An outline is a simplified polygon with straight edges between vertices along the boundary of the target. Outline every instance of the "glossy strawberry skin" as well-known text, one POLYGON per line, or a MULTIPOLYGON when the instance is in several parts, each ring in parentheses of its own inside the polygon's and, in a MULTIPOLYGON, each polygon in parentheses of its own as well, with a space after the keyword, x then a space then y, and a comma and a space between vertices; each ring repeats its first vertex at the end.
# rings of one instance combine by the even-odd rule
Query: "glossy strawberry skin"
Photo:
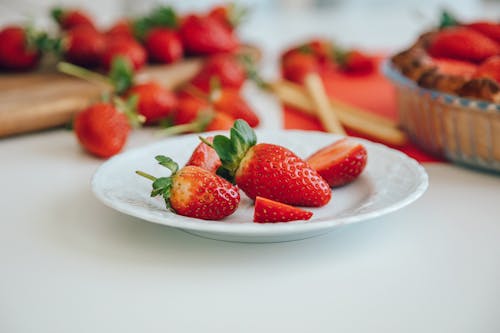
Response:
POLYGON ((436 57, 449 58, 479 63, 492 56, 500 54, 500 45, 499 45, 489 38, 471 29, 460 27, 452 27, 441 31, 435 36, 430 45, 428 51, 431 56, 436 57))
POLYGON ((166 88, 155 82, 147 82, 139 84, 133 86, 127 93, 128 96, 137 95, 138 99, 137 110, 139 114, 143 115, 146 119, 146 124, 153 124, 158 122, 159 120, 167 118, 173 115, 177 106, 177 98, 173 92, 166 88))
POLYGON ((369 74, 375 70, 375 65, 374 61, 372 57, 360 51, 356 50, 352 50, 347 54, 346 62, 339 68, 344 72, 350 74, 369 74))
POLYGON ((367 162, 367 151, 362 145, 350 139, 345 138, 321 149, 312 155, 306 160, 312 168, 316 170, 328 183, 332 187, 336 187, 345 185, 355 180, 361 174, 365 167, 367 162))
POLYGON ((183 47, 180 39, 177 33, 171 29, 163 28, 155 28, 148 33, 145 40, 145 44, 150 60, 154 62, 170 64, 181 59, 183 55, 183 47))
POLYGON ((205 100, 200 98, 195 97, 191 95, 182 93, 178 95, 178 101, 176 110, 174 114, 174 124, 177 125, 186 124, 191 122, 195 120, 198 114, 201 110, 205 110, 210 107, 209 103, 205 100))
POLYGON ((225 88, 220 90, 217 94, 217 96, 214 101, 214 108, 219 111, 225 113, 229 115, 234 119, 243 119, 252 127, 258 126, 260 121, 258 117, 245 100, 241 96, 238 90, 229 88, 225 88))
POLYGON ((254 216, 253 221, 257 223, 270 223, 285 222, 301 220, 308 220, 312 217, 313 213, 305 210, 268 199, 258 196, 257 196, 255 201, 254 216))
POLYGON ((499 85, 500 83, 500 55, 496 56, 494 56, 487 59, 482 63, 478 66, 477 70, 474 74, 473 76, 476 77, 486 77, 495 80, 499 85))
POLYGON ((101 58, 106 46, 106 40, 104 36, 89 26, 84 25, 80 25, 69 30, 66 37, 66 45, 65 56, 66 60, 77 65, 87 67, 94 67, 99 65, 101 58))
POLYGON ((130 38, 121 37, 119 38, 114 38, 108 39, 107 45, 103 53, 101 60, 102 65, 106 70, 110 69, 113 59, 118 56, 121 56, 128 59, 131 63, 136 71, 143 67, 146 62, 146 57, 147 57, 145 49, 138 43, 130 38))
POLYGON ((257 196, 292 205, 316 207, 322 206, 328 203, 331 197, 331 191, 329 186, 324 179, 303 160, 287 149, 278 145, 261 143, 251 147, 241 161, 239 166, 235 174, 235 182, 253 201, 257 196))
POLYGON ((235 51, 239 47, 239 42, 235 34, 216 19, 206 16, 188 15, 183 21, 180 28, 180 35, 185 49, 189 54, 198 55, 210 55, 218 53, 235 51))
POLYGON ((240 89, 246 80, 246 73, 244 68, 234 55, 230 54, 220 54, 208 58, 205 62, 203 67, 199 73, 191 80, 191 84, 205 92, 209 92, 210 88, 210 81, 212 77, 216 77, 219 81, 221 88, 229 88, 240 89))
POLYGON ((205 127, 204 131, 209 131, 228 130, 231 128, 235 120, 234 118, 224 113, 215 111, 213 115, 213 117, 209 124, 205 127))
POLYGON ((28 70, 34 68, 38 63, 41 54, 36 50, 31 50, 27 47, 25 30, 21 27, 13 26, 7 26, 0 33, 0 68, 11 70, 28 70))
MULTIPOLYGON (((187 165, 197 166, 206 170, 214 174, 221 165, 220 159, 215 150, 203 142, 200 142, 193 152, 191 156, 186 164, 187 165)), ((213 142, 213 137, 208 137, 204 139, 211 143, 213 142)))
POLYGON ((482 34, 497 42, 498 43, 500 43, 500 24, 491 22, 483 21, 478 21, 465 25, 465 26, 482 34))
POLYGON ((64 30, 68 30, 78 26, 86 26, 96 30, 95 25, 93 21, 89 15, 81 10, 64 10, 61 15, 59 22, 60 27, 64 30))
POLYGON ((310 73, 319 72, 319 65, 318 61, 314 55, 310 53, 305 53, 298 51, 287 54, 287 56, 282 59, 281 70, 282 68, 282 74, 284 78, 290 81, 302 84, 306 76, 310 73))
POLYGON ((233 26, 229 17, 228 7, 220 5, 221 6, 216 6, 212 8, 208 14, 208 16, 219 21, 222 24, 229 30, 233 31, 235 27, 233 26))
POLYGON ((116 22, 106 31, 105 35, 109 38, 127 38, 134 39, 133 29, 132 24, 129 20, 123 19, 116 22))
POLYGON ((101 103, 97 103, 77 114, 74 121, 74 131, 81 145, 89 152, 94 155, 102 158, 106 158, 114 155, 121 151, 127 140, 130 130, 130 126, 128 120, 124 114, 116 110, 111 104, 101 103))
POLYGON ((194 166, 186 166, 180 170, 174 177, 169 201, 171 206, 176 213, 185 216, 208 220, 220 220, 230 215, 237 209, 240 199, 238 188, 224 179, 204 169, 194 166))

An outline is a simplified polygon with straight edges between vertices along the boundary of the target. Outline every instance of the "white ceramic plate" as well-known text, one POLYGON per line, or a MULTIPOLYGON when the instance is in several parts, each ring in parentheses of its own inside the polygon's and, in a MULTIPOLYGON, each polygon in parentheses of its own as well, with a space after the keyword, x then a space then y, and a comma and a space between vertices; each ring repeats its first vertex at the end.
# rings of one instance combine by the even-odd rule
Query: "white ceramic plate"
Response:
MULTIPOLYGON (((162 198, 150 198, 151 182, 135 174, 134 170, 141 170, 156 175, 168 175, 168 170, 157 164, 154 156, 161 154, 172 157, 181 165, 186 162, 195 146, 199 143, 198 135, 186 135, 169 139, 118 155, 104 163, 96 172, 92 181, 93 192, 104 204, 126 214, 159 224, 182 229, 190 233, 209 238, 230 241, 253 242, 274 242, 301 239, 325 233, 342 224, 358 222, 381 216, 404 207, 421 196, 428 186, 428 178, 424 169, 414 160, 400 152, 370 141, 358 139, 368 150, 368 163, 363 173, 355 182, 338 189, 334 189, 330 203, 324 207, 310 209, 314 214, 312 220, 272 224, 261 224, 253 223, 253 202, 243 194, 239 209, 232 215, 221 221, 208 221, 180 216, 166 210, 162 198)), ((300 156, 305 158, 318 149, 339 139, 340 136, 320 132, 294 131, 257 131, 259 142, 268 142, 282 145, 290 149, 300 156)))

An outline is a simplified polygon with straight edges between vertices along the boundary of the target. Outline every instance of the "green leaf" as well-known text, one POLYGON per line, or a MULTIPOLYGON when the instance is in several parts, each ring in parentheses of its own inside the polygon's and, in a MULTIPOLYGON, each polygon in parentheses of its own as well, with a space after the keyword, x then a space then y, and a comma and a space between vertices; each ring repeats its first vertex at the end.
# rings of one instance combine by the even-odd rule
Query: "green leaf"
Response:
POLYGON ((132 65, 128 59, 122 56, 118 56, 113 59, 109 76, 110 81, 113 86, 115 90, 116 94, 121 95, 125 93, 133 84, 133 80, 134 74, 132 65))
POLYGON ((167 168, 174 174, 178 171, 179 167, 177 163, 172 159, 169 157, 167 157, 162 155, 158 155, 154 158, 159 162, 159 164, 167 168))
POLYGON ((152 198, 153 197, 159 195, 163 195, 164 192, 168 190, 169 192, 172 184, 172 181, 170 177, 160 177, 162 178, 157 178, 152 184, 153 189, 151 193, 152 198))
POLYGON ((64 10, 60 7, 56 7, 52 9, 50 13, 52 18, 59 24, 62 21, 62 17, 64 13, 64 10))
POLYGON ((250 146, 256 145, 257 139, 256 135, 253 129, 249 126, 247 122, 241 119, 237 119, 239 120, 236 120, 233 126, 238 132, 240 132, 244 139, 246 144, 250 146))
POLYGON ((141 17, 137 19, 133 22, 133 29, 135 37, 140 40, 143 40, 151 29, 158 27, 167 27, 172 29, 176 28, 178 24, 178 20, 177 15, 172 7, 162 6, 155 8, 152 12, 145 16, 141 17))
POLYGON ((445 10, 443 10, 441 14, 439 29, 442 29, 448 27, 455 26, 459 24, 458 21, 452 14, 445 10))
POLYGON ((228 138, 222 135, 216 135, 213 140, 213 146, 222 162, 232 162, 234 157, 236 154, 232 141, 228 138))

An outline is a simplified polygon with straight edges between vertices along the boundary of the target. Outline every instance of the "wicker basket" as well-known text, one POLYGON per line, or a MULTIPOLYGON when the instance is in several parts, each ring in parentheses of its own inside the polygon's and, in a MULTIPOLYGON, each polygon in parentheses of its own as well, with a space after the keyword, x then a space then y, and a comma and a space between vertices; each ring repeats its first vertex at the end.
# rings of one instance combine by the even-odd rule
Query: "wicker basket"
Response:
POLYGON ((444 157, 454 162, 491 171, 500 172, 500 104, 459 97, 420 87, 413 81, 403 75, 387 60, 382 66, 383 73, 394 83, 396 89, 397 103, 401 125, 408 134, 411 140, 424 150, 437 156, 444 157))

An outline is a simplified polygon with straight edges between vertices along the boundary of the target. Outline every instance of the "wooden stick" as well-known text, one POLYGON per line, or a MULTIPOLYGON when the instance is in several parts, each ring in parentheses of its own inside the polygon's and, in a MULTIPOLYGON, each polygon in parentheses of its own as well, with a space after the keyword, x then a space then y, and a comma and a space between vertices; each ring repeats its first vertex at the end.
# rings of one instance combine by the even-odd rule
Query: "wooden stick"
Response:
MULTIPOLYGON (((390 120, 361 109, 350 106, 342 102, 334 101, 330 97, 330 102, 342 124, 360 133, 389 144, 397 146, 401 146, 407 143, 407 137, 405 133, 398 129, 396 123, 390 120)), ((280 81, 271 84, 271 89, 284 104, 291 106, 304 113, 312 116, 316 116, 314 105, 305 91, 297 84, 286 81, 280 81)))
POLYGON ((325 129, 329 132, 345 135, 346 134, 335 112, 331 106, 322 81, 317 73, 309 73, 303 81, 315 111, 325 129))

